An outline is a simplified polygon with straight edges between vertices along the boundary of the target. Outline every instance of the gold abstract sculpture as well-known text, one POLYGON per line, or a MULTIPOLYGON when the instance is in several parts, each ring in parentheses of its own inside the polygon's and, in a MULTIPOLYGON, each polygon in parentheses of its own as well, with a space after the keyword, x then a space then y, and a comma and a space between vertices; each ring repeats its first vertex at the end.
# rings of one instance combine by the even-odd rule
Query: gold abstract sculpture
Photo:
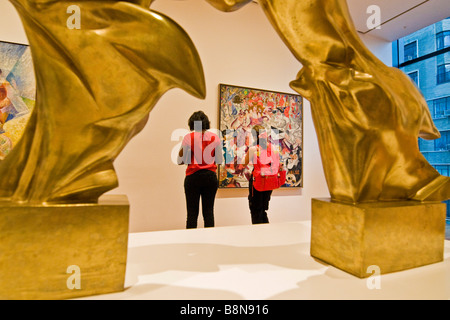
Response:
MULTIPOLYGON (((143 128, 153 107, 164 92, 176 86, 199 98, 205 98, 205 84, 200 58, 188 35, 172 19, 148 9, 153 0, 112 1, 108 0, 10 0, 20 13, 31 46, 37 83, 36 105, 22 138, 5 160, 0 162, 0 201, 4 201, 0 230, 5 236, 0 249, 8 253, 2 256, 0 274, 11 279, 22 277, 20 284, 5 281, 0 296, 8 298, 63 298, 122 289, 126 262, 128 203, 97 204, 98 196, 118 185, 112 162, 131 138, 143 128), (74 263, 87 275, 87 291, 72 293, 64 281, 67 267, 74 263), (81 29, 68 29, 66 12, 69 5, 77 5, 83 15, 81 29), (38 253, 51 253, 57 263, 38 253), (17 248, 22 251, 21 257, 14 257, 17 248), (28 227, 33 231, 24 238, 28 227), (92 259, 92 248, 98 253, 92 259)), ((425 204, 414 201, 392 205, 386 203, 398 200, 441 201, 450 198, 450 179, 438 174, 419 152, 417 138, 434 139, 439 137, 423 97, 406 75, 396 69, 385 66, 361 42, 351 20, 345 0, 258 0, 279 35, 304 68, 290 86, 310 100, 326 178, 332 199, 338 202, 330 205, 324 201, 313 201, 312 255, 326 260, 328 254, 337 266, 363 277, 365 264, 380 264, 389 272, 442 260, 444 211, 441 204, 425 204), (403 256, 401 264, 384 258, 387 251, 392 257, 403 256), (394 239, 407 239, 407 244, 391 248, 394 239), (341 202, 349 202, 344 210, 341 202), (412 220, 411 228, 403 228, 412 220)), ((252 0, 206 0, 221 11, 235 11, 252 0)))
MULTIPOLYGON (((310 255, 361 278, 370 276, 370 267, 375 266, 384 274, 443 261, 446 205, 437 201, 450 199, 450 178, 442 176, 430 165, 419 151, 417 138, 438 139, 440 135, 434 125, 425 100, 411 80, 400 70, 387 67, 372 54, 361 41, 352 22, 345 0, 258 0, 272 24, 289 49, 303 66, 296 80, 291 82, 291 87, 310 100, 313 120, 316 129, 325 175, 332 199, 312 199, 311 222, 311 240, 310 255)), ((207 0, 215 7, 224 11, 234 11, 250 1, 246 0, 207 0)))
POLYGON ((35 69, 37 88, 36 104, 21 139, 12 151, 0 164, 0 233, 2 237, 0 244, 0 283, 0 299, 60 299, 120 291, 124 289, 127 254, 129 207, 126 197, 99 196, 118 185, 112 162, 131 138, 143 128, 153 107, 164 92, 176 86, 199 98, 205 98, 205 87, 203 71, 199 56, 188 35, 170 18, 149 10, 150 0, 117 1, 11 0, 21 16, 30 45, 35 69), (67 11, 75 6, 81 14, 81 25, 79 29, 69 27, 67 11), (68 274, 73 266, 76 274, 68 274))
POLYGON ((444 243, 446 204, 439 202, 399 201, 391 202, 383 201, 352 204, 324 199, 314 198, 311 203, 312 213, 310 255, 360 278, 366 278, 373 275, 370 267, 376 267, 383 274, 400 271, 440 262, 444 259, 444 243))
MULTIPOLYGON (((368 50, 359 37, 351 19, 345 0, 258 0, 261 6, 272 24, 289 49, 303 66, 296 81, 291 82, 291 87, 311 101, 313 119, 317 134, 326 178, 332 200, 352 203, 403 200, 436 201, 450 199, 450 178, 442 176, 430 165, 420 152, 418 146, 418 137, 435 140, 441 136, 434 125, 425 100, 422 95, 409 78, 398 69, 387 67, 368 50)), ((234 11, 250 1, 207 0, 215 7, 224 11, 234 11)))
POLYGON ((22 138, 6 159, 0 163, 0 200, 19 203, 96 202, 101 194, 117 186, 117 179, 113 166, 113 161, 131 138, 141 130, 147 121, 149 113, 163 93, 176 86, 201 99, 206 95, 203 71, 199 56, 188 35, 170 18, 150 10, 151 0, 110 1, 20 0, 10 0, 20 14, 32 50, 37 84, 37 94, 36 105, 22 138), (67 25, 67 8, 75 3, 82 13, 81 29, 70 29, 67 25))
MULTIPOLYGON (((80 30, 67 29, 65 10, 71 2, 60 0, 10 0, 16 7, 23 21, 32 49, 38 87, 36 106, 23 138, 7 158, 0 163, 0 185, 0 199, 15 202, 95 202, 99 196, 118 185, 112 162, 132 137, 142 129, 152 108, 163 93, 173 87, 179 87, 198 97, 205 97, 205 88, 202 66, 194 46, 185 32, 169 18, 150 10, 151 0, 107 1, 76 1, 83 14, 83 24, 80 30)), ((442 176, 428 163, 418 149, 417 138, 435 139, 440 136, 434 125, 424 98, 408 77, 397 69, 387 67, 372 54, 361 41, 351 20, 345 0, 259 0, 260 5, 287 46, 303 66, 296 80, 290 83, 292 88, 310 100, 326 178, 332 199, 351 203, 404 200, 445 200, 450 198, 450 178, 442 176)), ((251 0, 206 0, 221 11, 235 11, 251 0)))

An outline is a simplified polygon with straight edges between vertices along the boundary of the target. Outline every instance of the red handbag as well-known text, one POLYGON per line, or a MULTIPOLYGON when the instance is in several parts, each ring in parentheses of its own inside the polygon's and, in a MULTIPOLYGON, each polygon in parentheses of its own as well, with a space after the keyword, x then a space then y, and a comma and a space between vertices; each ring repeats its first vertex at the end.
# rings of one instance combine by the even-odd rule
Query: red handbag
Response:
POLYGON ((286 171, 284 170, 279 170, 277 174, 273 175, 268 175, 254 174, 254 178, 253 185, 256 190, 261 191, 268 191, 280 188, 281 186, 285 184, 286 178, 286 171))
POLYGON ((286 172, 282 168, 279 161, 279 154, 273 151, 273 147, 269 144, 267 150, 263 153, 258 145, 256 164, 254 165, 253 176, 253 185, 256 190, 261 191, 268 191, 276 189, 280 187, 285 184, 286 178, 286 172), (262 156, 264 161, 260 161, 262 156))

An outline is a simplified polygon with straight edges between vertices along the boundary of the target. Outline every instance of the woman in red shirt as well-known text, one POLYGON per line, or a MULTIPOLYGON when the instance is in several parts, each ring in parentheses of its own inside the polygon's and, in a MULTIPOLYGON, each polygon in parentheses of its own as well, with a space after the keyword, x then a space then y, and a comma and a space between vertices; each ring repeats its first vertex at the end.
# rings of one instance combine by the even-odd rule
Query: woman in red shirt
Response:
POLYGON ((187 216, 186 228, 196 228, 198 219, 200 198, 202 202, 202 211, 204 222, 204 227, 214 227, 214 207, 215 197, 218 187, 218 181, 216 173, 217 165, 221 159, 222 148, 221 141, 218 135, 208 131, 210 128, 210 122, 207 116, 201 111, 197 111, 191 115, 188 121, 189 128, 192 132, 186 135, 183 139, 179 155, 178 165, 187 164, 186 177, 184 183, 185 194, 186 198, 187 216))
POLYGON ((278 174, 280 170, 284 170, 284 166, 279 160, 279 154, 275 147, 269 142, 266 129, 260 125, 253 126, 252 132, 255 144, 250 147, 246 154, 244 162, 244 166, 253 165, 253 169, 249 183, 249 195, 248 197, 252 223, 253 224, 269 223, 267 212, 272 193, 272 189, 257 190, 255 180, 256 175, 263 176, 279 175, 278 174))

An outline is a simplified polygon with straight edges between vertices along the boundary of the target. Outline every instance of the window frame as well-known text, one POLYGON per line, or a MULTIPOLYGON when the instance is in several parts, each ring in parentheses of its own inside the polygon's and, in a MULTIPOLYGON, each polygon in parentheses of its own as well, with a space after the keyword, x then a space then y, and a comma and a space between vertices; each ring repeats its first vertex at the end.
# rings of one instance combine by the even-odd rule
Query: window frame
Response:
POLYGON ((450 47, 450 30, 445 30, 436 34, 436 49, 439 50, 446 49, 444 48, 450 47), (446 38, 448 42, 446 46, 446 38))
POLYGON ((437 99, 431 100, 432 104, 433 117, 434 119, 448 117, 450 116, 450 96, 446 96, 446 97, 439 98, 437 99))
POLYGON ((434 151, 449 151, 450 149, 450 130, 441 130, 440 133, 441 133, 441 137, 438 139, 434 140, 434 151), (444 148, 438 148, 438 144, 439 144, 443 141, 444 148))
POLYGON ((403 52, 403 58, 404 62, 411 61, 418 58, 418 40, 416 40, 409 42, 410 43, 404 45, 403 52), (412 45, 413 43, 414 45, 414 55, 411 59, 407 59, 406 52, 408 52, 407 49, 407 47, 412 45))
POLYGON ((419 70, 414 70, 407 73, 407 74, 410 78, 417 86, 418 88, 419 86, 419 70), (418 81, 413 80, 415 79, 410 76, 413 74, 417 74, 416 79, 418 81))
POLYGON ((437 85, 442 84, 450 82, 450 63, 444 63, 437 66, 437 85), (440 72, 440 69, 443 68, 444 72, 440 72))

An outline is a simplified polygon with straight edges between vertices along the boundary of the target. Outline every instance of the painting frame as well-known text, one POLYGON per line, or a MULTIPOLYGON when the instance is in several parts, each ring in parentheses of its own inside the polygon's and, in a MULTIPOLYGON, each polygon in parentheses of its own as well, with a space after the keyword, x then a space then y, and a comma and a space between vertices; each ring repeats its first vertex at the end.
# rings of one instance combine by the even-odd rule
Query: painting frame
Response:
POLYGON ((5 158, 18 142, 21 138, 36 103, 36 81, 30 45, 26 44, 0 40, 0 160, 5 158))
POLYGON ((286 183, 279 189, 294 189, 303 188, 303 112, 304 98, 299 94, 220 83, 219 87, 218 120, 218 128, 223 144, 223 163, 218 165, 218 173, 219 189, 239 189, 248 188, 248 182, 251 175, 252 165, 246 167, 242 165, 242 160, 252 141, 251 128, 257 124, 265 126, 269 133, 269 139, 277 146, 280 153, 280 160, 288 171, 286 183))

